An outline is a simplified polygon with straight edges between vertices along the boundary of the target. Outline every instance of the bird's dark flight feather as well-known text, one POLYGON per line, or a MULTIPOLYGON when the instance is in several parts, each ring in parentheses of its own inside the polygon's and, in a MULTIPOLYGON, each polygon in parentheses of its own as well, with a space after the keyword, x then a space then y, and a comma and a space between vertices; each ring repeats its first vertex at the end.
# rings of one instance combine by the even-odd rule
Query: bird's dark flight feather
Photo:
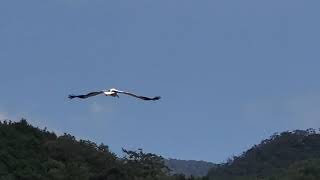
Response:
POLYGON ((71 99, 75 98, 79 98, 84 99, 89 97, 98 95, 103 93, 103 91, 100 91, 96 92, 91 92, 87 94, 83 95, 70 95, 67 97, 71 99))
POLYGON ((153 100, 153 101, 161 99, 161 97, 160 96, 150 97, 141 96, 137 95, 127 92, 121 92, 121 93, 135 97, 143 100, 147 100, 148 101, 153 100))

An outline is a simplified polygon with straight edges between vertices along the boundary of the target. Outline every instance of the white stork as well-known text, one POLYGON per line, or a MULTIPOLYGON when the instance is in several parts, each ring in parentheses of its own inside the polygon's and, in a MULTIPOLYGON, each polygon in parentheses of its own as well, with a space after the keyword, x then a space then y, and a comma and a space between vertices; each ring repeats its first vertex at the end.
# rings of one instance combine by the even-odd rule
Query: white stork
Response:
POLYGON ((161 98, 160 96, 150 97, 141 96, 128 92, 118 90, 114 88, 110 88, 112 89, 107 90, 91 92, 87 94, 83 95, 69 95, 68 98, 73 99, 73 98, 77 98, 84 99, 89 97, 94 96, 101 94, 104 94, 106 96, 118 97, 119 99, 119 95, 117 94, 124 94, 128 95, 144 100, 154 100, 152 101, 159 100, 161 98))

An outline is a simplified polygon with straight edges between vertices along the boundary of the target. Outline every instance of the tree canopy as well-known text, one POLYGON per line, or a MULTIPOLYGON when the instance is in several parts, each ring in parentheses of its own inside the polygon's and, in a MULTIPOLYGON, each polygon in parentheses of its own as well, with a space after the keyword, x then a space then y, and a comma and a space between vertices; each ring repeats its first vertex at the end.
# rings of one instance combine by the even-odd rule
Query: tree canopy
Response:
POLYGON ((186 176, 181 174, 170 174, 170 170, 166 165, 167 160, 162 157, 152 153, 145 153, 142 149, 134 150, 123 149, 124 157, 118 157, 104 144, 97 144, 88 140, 78 140, 73 136, 66 133, 60 136, 46 129, 41 129, 31 126, 24 118, 18 122, 5 121, 0 122, 0 180, 13 180, 17 179, 28 180, 102 180, 184 180, 188 179, 191 180, 258 180, 316 180, 320 179, 320 135, 317 131, 313 129, 289 131, 275 134, 268 139, 264 140, 259 144, 254 146, 239 156, 232 157, 226 163, 216 164, 210 170, 207 176, 203 177, 186 176))
POLYGON ((98 145, 88 140, 78 140, 73 136, 69 134, 64 134, 58 137, 55 133, 50 132, 45 129, 40 129, 32 126, 24 119, 18 122, 5 121, 0 123, 0 180, 13 180, 17 179, 30 180, 42 180, 46 179, 63 180, 110 180, 147 180, 151 179, 168 180, 182 179, 176 176, 168 176, 168 169, 164 163, 164 158, 155 154, 142 152, 142 149, 135 151, 123 149, 125 156, 120 158, 110 151, 107 145, 103 144, 98 145))
POLYGON ((312 169, 318 169, 320 160, 320 134, 314 129, 309 129, 303 130, 288 131, 274 134, 270 138, 263 141, 259 144, 254 146, 239 156, 236 156, 232 158, 227 162, 213 168, 209 172, 208 176, 210 179, 221 180, 227 179, 232 180, 244 179, 248 180, 252 179, 256 180, 257 179, 291 179, 288 177, 297 177, 301 175, 306 177, 318 179, 319 173, 314 170, 309 170, 312 169), (297 169, 302 169, 307 167, 307 174, 297 169))

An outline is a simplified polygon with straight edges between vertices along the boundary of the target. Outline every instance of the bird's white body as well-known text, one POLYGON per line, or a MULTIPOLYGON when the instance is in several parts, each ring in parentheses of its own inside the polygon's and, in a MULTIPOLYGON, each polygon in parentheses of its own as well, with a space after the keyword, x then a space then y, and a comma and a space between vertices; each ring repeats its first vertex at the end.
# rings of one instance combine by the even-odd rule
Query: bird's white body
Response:
POLYGON ((115 96, 117 93, 116 92, 104 91, 103 93, 107 96, 115 96))
POLYGON ((102 92, 107 96, 109 96, 118 97, 118 93, 121 93, 123 91, 120 91, 114 88, 112 88, 110 89, 102 92))

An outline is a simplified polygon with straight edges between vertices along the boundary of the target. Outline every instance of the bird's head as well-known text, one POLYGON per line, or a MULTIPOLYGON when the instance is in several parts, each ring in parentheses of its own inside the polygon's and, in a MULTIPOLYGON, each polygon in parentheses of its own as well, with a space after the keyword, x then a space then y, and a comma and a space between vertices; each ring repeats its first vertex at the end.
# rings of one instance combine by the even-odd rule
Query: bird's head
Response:
POLYGON ((114 88, 109 89, 110 92, 117 92, 118 90, 114 88))

